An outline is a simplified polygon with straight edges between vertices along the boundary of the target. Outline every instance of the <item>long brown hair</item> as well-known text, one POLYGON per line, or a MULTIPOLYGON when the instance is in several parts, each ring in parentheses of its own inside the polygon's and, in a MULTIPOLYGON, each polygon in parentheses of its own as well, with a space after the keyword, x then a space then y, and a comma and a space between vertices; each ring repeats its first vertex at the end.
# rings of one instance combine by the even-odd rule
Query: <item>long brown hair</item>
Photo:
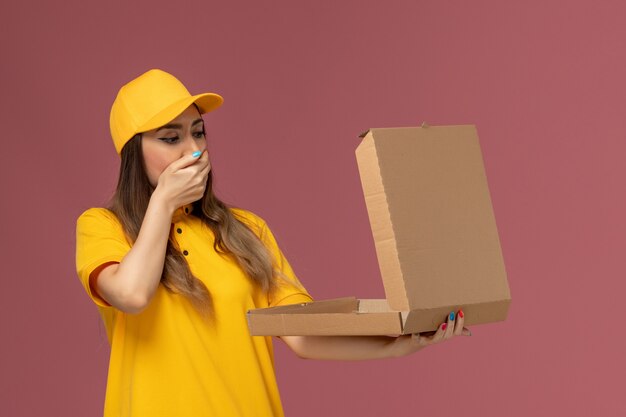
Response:
MULTIPOLYGON (((276 277, 282 278, 293 284, 298 284, 287 277, 274 266, 271 253, 255 233, 230 210, 230 206, 219 200, 212 190, 213 170, 209 172, 204 194, 201 199, 192 203, 193 207, 192 213, 213 231, 215 238, 213 247, 216 252, 224 254, 231 254, 249 278, 264 291, 271 293, 277 289, 276 277)), ((118 218, 129 240, 135 243, 154 188, 149 182, 145 169, 141 144, 141 134, 136 134, 122 149, 119 176, 117 187, 108 207, 118 218)), ((214 308, 211 295, 203 282, 192 274, 185 258, 170 235, 168 241, 161 283, 170 291, 186 296, 200 312, 208 318, 214 318, 214 308)))

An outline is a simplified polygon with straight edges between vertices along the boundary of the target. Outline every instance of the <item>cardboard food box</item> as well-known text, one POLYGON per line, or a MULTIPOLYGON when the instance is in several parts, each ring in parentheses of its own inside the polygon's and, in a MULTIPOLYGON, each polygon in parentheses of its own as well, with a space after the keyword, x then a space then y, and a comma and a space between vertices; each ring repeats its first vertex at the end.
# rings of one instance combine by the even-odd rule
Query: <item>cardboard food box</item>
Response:
POLYGON ((477 132, 473 125, 444 126, 427 126, 420 127, 371 129, 361 136, 363 140, 355 150, 376 252, 387 299, 360 299, 349 297, 247 311, 251 335, 396 335, 436 330, 450 312, 463 309, 467 326, 506 320, 511 298, 477 132))

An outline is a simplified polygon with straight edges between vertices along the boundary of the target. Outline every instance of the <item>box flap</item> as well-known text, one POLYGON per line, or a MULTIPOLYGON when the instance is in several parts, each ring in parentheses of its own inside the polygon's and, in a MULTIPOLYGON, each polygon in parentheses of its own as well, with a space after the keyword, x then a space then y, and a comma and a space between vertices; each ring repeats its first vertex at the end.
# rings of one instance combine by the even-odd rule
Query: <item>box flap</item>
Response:
POLYGON ((427 126, 422 127, 370 129, 355 151, 380 269, 387 299, 391 308, 400 311, 429 309, 458 304, 479 303, 511 299, 478 138, 475 127, 471 125, 449 126, 427 126))

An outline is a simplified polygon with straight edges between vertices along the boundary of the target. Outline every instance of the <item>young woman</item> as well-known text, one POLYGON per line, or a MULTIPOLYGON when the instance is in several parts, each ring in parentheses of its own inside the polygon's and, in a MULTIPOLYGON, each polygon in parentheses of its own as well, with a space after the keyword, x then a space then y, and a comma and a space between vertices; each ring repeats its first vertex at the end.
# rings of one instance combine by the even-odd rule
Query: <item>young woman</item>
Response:
MULTIPOLYGON (((222 97, 209 93, 192 96, 174 76, 159 70, 150 70, 121 88, 111 110, 110 126, 114 144, 121 159, 118 185, 109 207, 87 209, 77 220, 77 272, 86 291, 97 306, 105 325, 111 349, 104 414, 111 417, 208 416, 282 416, 283 412, 275 378, 271 337, 251 337, 247 328, 246 312, 250 309, 313 301, 284 256, 266 222, 251 211, 226 205, 212 192, 212 177, 202 115, 221 106, 222 97)), ((404 356, 457 335, 470 335, 469 330, 463 327, 464 315, 460 311, 451 315, 433 334, 393 337, 280 337, 300 358, 356 360, 404 356)))

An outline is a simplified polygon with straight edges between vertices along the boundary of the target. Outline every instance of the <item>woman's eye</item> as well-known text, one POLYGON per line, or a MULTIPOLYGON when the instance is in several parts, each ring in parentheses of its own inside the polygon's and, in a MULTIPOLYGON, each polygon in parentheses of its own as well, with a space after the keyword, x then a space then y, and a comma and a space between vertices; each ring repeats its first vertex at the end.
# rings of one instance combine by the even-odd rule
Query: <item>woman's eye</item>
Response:
POLYGON ((164 142, 169 143, 174 143, 178 141, 178 136, 173 136, 175 137, 168 137, 158 138, 164 142))
POLYGON ((204 131, 198 131, 200 132, 196 132, 192 135, 194 135, 194 137, 199 138, 204 138, 206 134, 206 132, 204 131))

